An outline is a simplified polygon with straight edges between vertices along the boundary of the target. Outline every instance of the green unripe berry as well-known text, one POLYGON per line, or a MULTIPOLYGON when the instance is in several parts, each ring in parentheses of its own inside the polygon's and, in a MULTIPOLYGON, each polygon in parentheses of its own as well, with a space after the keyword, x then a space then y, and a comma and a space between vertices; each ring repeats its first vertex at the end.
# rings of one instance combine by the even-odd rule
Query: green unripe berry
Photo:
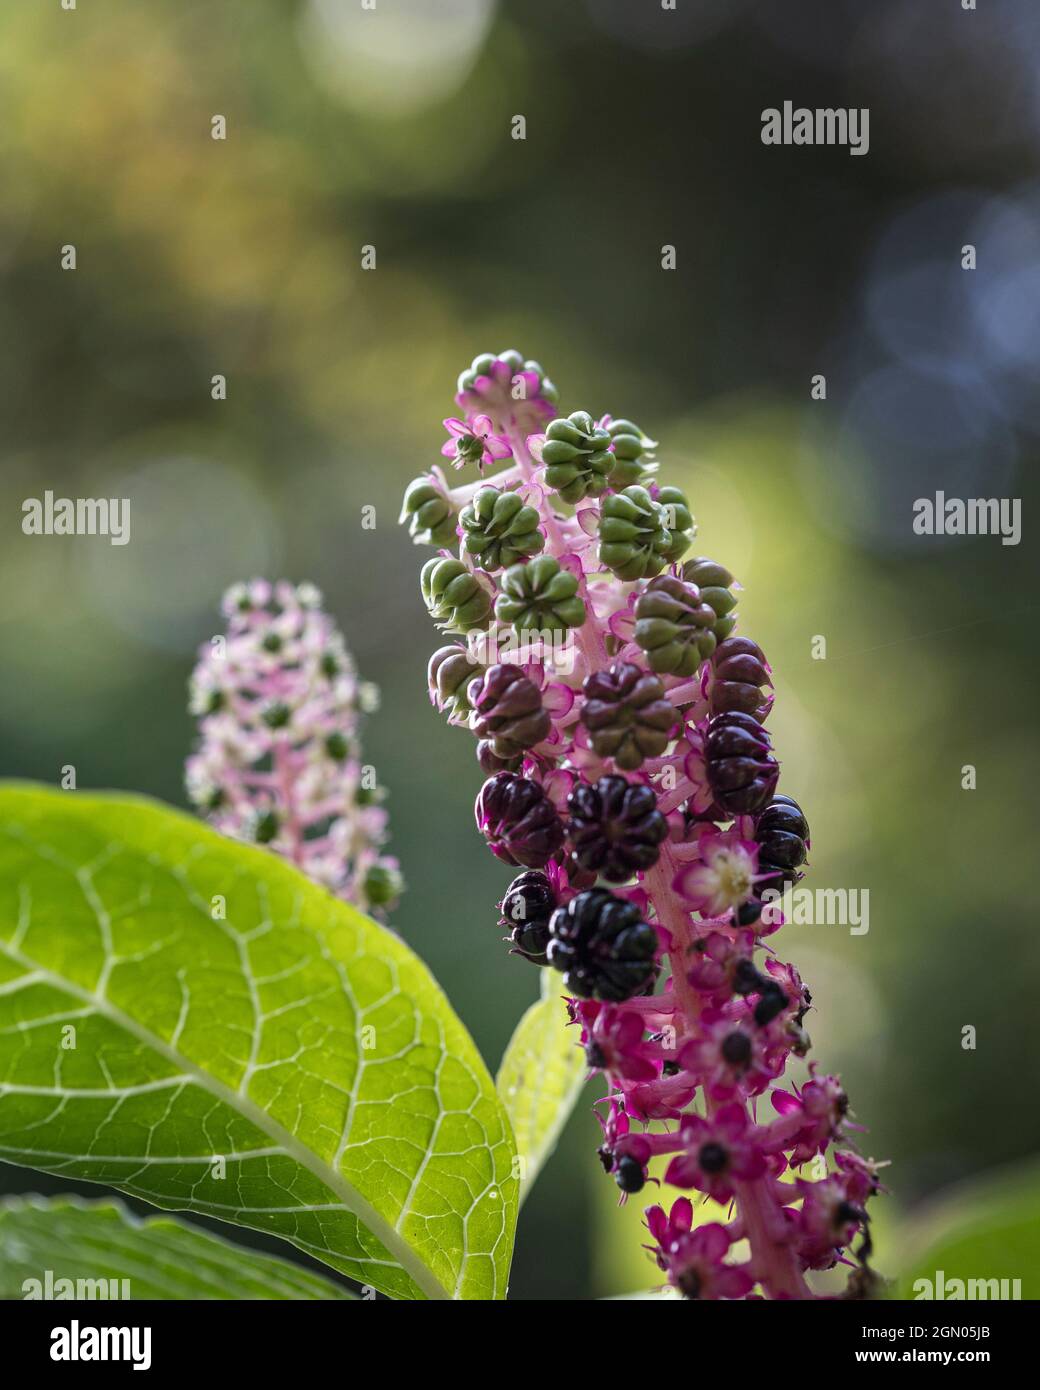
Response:
POLYGON ((470 681, 484 670, 483 666, 471 659, 469 654, 463 647, 452 644, 439 649, 431 657, 428 666, 428 686, 432 702, 451 716, 461 716, 469 713, 471 707, 468 700, 467 689, 470 681))
POLYGON ((507 491, 488 485, 478 489, 470 503, 463 510, 459 518, 463 533, 462 547, 484 570, 493 571, 517 562, 521 557, 538 553, 544 547, 544 537, 539 527, 539 516, 536 509, 526 504, 517 492, 507 491))
POLYGON ((682 579, 699 587, 701 598, 714 612, 717 620, 713 626, 714 635, 720 642, 731 634, 736 624, 736 619, 732 615, 737 603, 737 596, 730 591, 735 579, 729 570, 706 557, 698 557, 684 562, 682 569, 682 579))
POLYGON ((716 646, 715 613, 703 600, 698 587, 673 575, 661 575, 653 580, 636 601, 634 639, 646 654, 651 669, 659 673, 687 677, 695 674, 704 660, 711 655, 716 646))
POLYGON ((614 419, 606 428, 612 442, 612 450, 615 462, 609 478, 609 486, 616 492, 634 484, 643 483, 656 471, 657 465, 649 451, 656 447, 656 441, 651 439, 633 422, 623 419, 614 419))
POLYGON ((509 568, 502 577, 500 594, 495 604, 495 615, 500 621, 511 623, 518 633, 541 631, 561 632, 584 623, 586 616, 585 604, 577 594, 579 583, 577 576, 568 570, 562 570, 555 557, 542 555, 525 564, 518 564, 509 568))
POLYGON ((628 582, 657 575, 667 564, 675 562, 689 545, 693 529, 693 521, 684 494, 677 488, 662 488, 656 500, 647 489, 637 484, 606 497, 600 507, 599 530, 599 559, 619 578, 628 582))
POLYGON ((266 706, 262 713, 262 720, 268 728, 275 730, 286 727, 290 721, 291 711, 288 705, 279 701, 275 701, 266 706))
POLYGON ((615 461, 610 449, 610 435, 595 424, 588 412, 576 411, 569 416, 555 419, 547 426, 541 450, 546 485, 567 502, 573 504, 588 496, 597 497, 604 492, 615 461))
POLYGON ((676 563, 690 546, 696 528, 686 497, 680 489, 673 487, 663 487, 658 490, 657 501, 663 512, 665 524, 672 537, 672 543, 664 553, 667 563, 676 563))
POLYGON ((363 890, 365 899, 370 906, 384 907, 395 901, 402 893, 404 886, 403 878, 397 870, 382 864, 377 864, 370 867, 365 876, 363 890))
POLYGON ((456 528, 458 512, 449 498, 431 476, 414 479, 405 491, 399 523, 408 522, 410 534, 414 543, 437 546, 452 546, 457 538, 456 528))
POLYGON ((347 758, 350 748, 347 738, 340 732, 336 731, 326 737, 325 742, 325 750, 329 757, 336 761, 343 761, 347 758))
POLYGON ((485 626, 491 614, 492 602, 488 592, 469 569, 459 560, 447 557, 434 557, 426 562, 420 574, 421 591, 431 615, 442 629, 463 632, 485 626))

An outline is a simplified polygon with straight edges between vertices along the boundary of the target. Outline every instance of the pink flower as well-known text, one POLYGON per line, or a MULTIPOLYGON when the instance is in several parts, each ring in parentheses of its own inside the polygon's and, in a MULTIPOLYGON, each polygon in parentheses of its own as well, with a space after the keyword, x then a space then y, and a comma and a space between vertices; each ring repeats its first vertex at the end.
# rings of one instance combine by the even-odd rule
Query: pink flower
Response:
POLYGON ((626 1108, 634 1115, 643 1121, 680 1118, 684 1109, 694 1101, 697 1089, 696 1081, 688 1075, 680 1074, 675 1076, 663 1075, 652 1082, 640 1082, 630 1086, 622 1082, 626 1108))
POLYGON ((765 962, 765 970, 775 983, 783 990, 789 1002, 783 1016, 788 1017, 793 1015, 799 1024, 811 1005, 811 996, 805 987, 797 970, 792 964, 782 962, 774 958, 765 962))
POLYGON ((753 841, 744 841, 736 831, 719 832, 713 826, 701 827, 698 834, 700 857, 684 865, 674 877, 673 889, 703 913, 716 917, 746 902, 751 897, 757 873, 758 847, 753 841))
POLYGON ((845 1181, 847 1195, 852 1202, 859 1206, 863 1206, 869 1197, 885 1190, 879 1181, 878 1172, 880 1165, 871 1159, 863 1159, 860 1155, 850 1151, 835 1151, 834 1158, 838 1171, 845 1181))
POLYGON ((847 1097, 838 1078, 834 1076, 813 1077, 799 1091, 796 1087, 792 1093, 780 1089, 772 1091, 771 1102, 781 1119, 769 1126, 769 1147, 790 1150, 790 1163, 797 1167, 811 1160, 816 1154, 825 1152, 830 1142, 840 1136, 848 1105, 847 1097))
POLYGON ((704 815, 711 811, 715 797, 708 782, 705 757, 705 727, 699 727, 693 723, 687 723, 684 737, 690 751, 686 755, 683 766, 686 777, 696 790, 689 800, 688 806, 691 814, 704 815))
POLYGON ((642 1018, 637 1014, 612 1005, 602 1005, 588 1033, 586 1044, 586 1056, 590 1066, 605 1071, 614 1078, 637 1082, 652 1081, 658 1076, 658 1064, 653 1060, 659 1050, 652 1044, 643 1042, 644 1028, 642 1018))
POLYGON ((451 458, 456 468, 461 468, 470 463, 477 463, 481 470, 511 456, 511 449, 507 440, 494 433, 491 418, 485 414, 479 414, 464 420, 454 417, 445 418, 443 423, 450 437, 441 448, 441 453, 444 457, 451 458))
POLYGON ((863 1208, 850 1199, 848 1180, 842 1175, 834 1174, 816 1183, 798 1179, 795 1186, 803 1199, 801 1208, 796 1214, 796 1244, 799 1255, 808 1267, 814 1269, 830 1269, 838 1260, 844 1248, 850 1244, 857 1232, 865 1227, 866 1218, 863 1208))
POLYGON ((778 1073, 767 1057, 764 1044, 758 1030, 746 1020, 734 1021, 725 1011, 708 1009, 700 1017, 701 1036, 685 1044, 679 1055, 680 1066, 701 1076, 707 1095, 715 1101, 729 1100, 741 1092, 749 1097, 763 1092, 778 1073))
POLYGON ((730 1000, 735 992, 748 993, 747 989, 742 987, 745 981, 753 980, 756 972, 751 962, 756 940, 753 932, 748 928, 732 934, 724 931, 711 931, 696 941, 690 957, 692 964, 687 975, 688 982, 706 997, 706 1003, 717 1008, 730 1000))
POLYGON ((723 1205, 734 1197, 734 1180, 754 1180, 763 1176, 767 1168, 765 1156, 757 1141, 757 1132, 741 1102, 724 1105, 715 1115, 707 1119, 694 1114, 683 1119, 680 1135, 686 1151, 672 1160, 665 1175, 665 1181, 681 1188, 695 1187, 723 1205))
POLYGON ((639 1191, 647 1181, 646 1167, 652 1155, 652 1144, 645 1136, 631 1133, 629 1117, 616 1098, 611 1098, 609 1112, 606 1118, 594 1112, 604 1130, 604 1141, 597 1154, 605 1171, 612 1174, 623 1194, 639 1191))
POLYGON ((750 1292, 754 1282, 744 1266, 728 1265, 724 1261, 732 1243, 731 1235, 725 1226, 714 1222, 692 1230, 692 1205, 688 1199, 680 1198, 673 1204, 670 1216, 659 1206, 646 1209, 648 1230, 658 1246, 653 1251, 660 1269, 667 1273, 670 1283, 689 1299, 740 1299, 750 1292))

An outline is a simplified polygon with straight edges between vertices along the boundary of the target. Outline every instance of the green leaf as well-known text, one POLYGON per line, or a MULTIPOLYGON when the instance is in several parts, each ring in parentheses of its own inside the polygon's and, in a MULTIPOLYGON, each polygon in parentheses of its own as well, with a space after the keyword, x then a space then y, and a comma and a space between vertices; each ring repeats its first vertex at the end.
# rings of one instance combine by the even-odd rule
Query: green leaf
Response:
MULTIPOLYGON (((136 1300, 224 1299, 237 1300, 337 1300, 354 1298, 348 1291, 283 1259, 240 1248, 211 1233, 164 1215, 140 1220, 121 1203, 109 1200, 87 1202, 75 1197, 48 1198, 14 1197, 0 1203, 0 1298, 13 1299, 29 1296, 25 1281, 34 1280, 45 1286, 49 1271, 52 1289, 63 1290, 58 1280, 126 1281, 125 1297, 136 1300)), ((77 1288, 75 1296, 92 1296, 77 1288)))
POLYGON ((157 802, 0 785, 0 1158, 121 1189, 167 1209, 188 1209, 283 1236, 309 1253, 365 1284, 396 1297, 504 1298, 516 1216, 517 1192, 510 1127, 477 1050, 422 962, 399 940, 265 850, 239 845, 157 802))
MULTIPOLYGON (((957 1290, 951 1281, 960 1280, 967 1295, 971 1281, 1008 1281, 1006 1293, 1014 1297, 1014 1280, 1021 1280, 1020 1297, 1027 1300, 1040 1298, 1040 1166, 1034 1163, 1003 1169, 951 1189, 902 1225, 900 1272, 894 1293, 903 1299, 936 1298, 944 1291, 946 1300, 957 1290)), ((975 1284, 975 1297, 990 1297, 993 1285, 975 1284)))
POLYGON ((565 1124, 583 1088, 588 1069, 576 1028, 568 1025, 566 1009, 559 992, 557 973, 548 969, 541 971, 541 998, 524 1013, 504 1053, 496 1081, 499 1094, 510 1118, 521 1163, 521 1203, 525 1198, 541 1168, 553 1152, 565 1124))

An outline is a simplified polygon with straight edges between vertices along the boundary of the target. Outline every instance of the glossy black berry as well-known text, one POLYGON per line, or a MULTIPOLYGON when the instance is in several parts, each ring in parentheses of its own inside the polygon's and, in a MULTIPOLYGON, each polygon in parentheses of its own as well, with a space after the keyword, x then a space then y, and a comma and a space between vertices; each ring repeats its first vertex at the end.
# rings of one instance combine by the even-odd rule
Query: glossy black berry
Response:
POLYGON ((568 992, 583 998, 595 997, 610 1002, 618 1002, 649 990, 656 975, 657 932, 642 917, 637 907, 606 889, 592 888, 579 893, 569 902, 555 911, 550 921, 550 937, 547 953, 549 963, 564 974, 564 985, 568 992))
POLYGON ((582 869, 597 873, 610 882, 623 882, 654 865, 659 857, 661 844, 668 834, 667 821, 659 810, 653 789, 644 783, 632 783, 622 776, 608 775, 591 784, 579 783, 569 797, 567 835, 573 861, 582 869))
POLYGON ((514 952, 532 963, 543 966, 548 963, 546 953, 549 937, 549 921, 556 906, 556 896, 547 875, 538 870, 532 870, 521 874, 511 883, 500 905, 501 925, 508 930, 514 952))
POLYGON ((744 996, 756 992, 762 988, 765 978, 750 959, 741 959, 736 963, 733 973, 733 990, 737 995, 744 996))
MULTIPOLYGON (((781 794, 773 797, 755 822, 755 839, 759 846, 759 872, 758 893, 769 892, 782 893, 785 887, 795 883, 803 877, 800 865, 804 865, 810 843, 808 823, 801 809, 793 799, 781 794)), ((738 920, 741 925, 751 925, 760 918, 763 907, 762 899, 756 898, 742 905, 738 912, 738 920)))
POLYGON ((757 1025, 765 1026, 778 1016, 788 1004, 788 997, 781 987, 774 981, 769 980, 763 984, 760 997, 754 1012, 754 1018, 757 1025))
POLYGON ((755 837, 760 846, 760 859, 785 872, 795 871, 805 862, 810 836, 808 823, 799 805, 790 797, 779 795, 773 797, 756 821, 755 837))
POLYGON ((639 1192, 645 1185, 645 1174, 642 1166, 632 1155, 622 1155, 617 1162, 614 1173, 615 1181, 618 1187, 623 1193, 632 1194, 639 1192))

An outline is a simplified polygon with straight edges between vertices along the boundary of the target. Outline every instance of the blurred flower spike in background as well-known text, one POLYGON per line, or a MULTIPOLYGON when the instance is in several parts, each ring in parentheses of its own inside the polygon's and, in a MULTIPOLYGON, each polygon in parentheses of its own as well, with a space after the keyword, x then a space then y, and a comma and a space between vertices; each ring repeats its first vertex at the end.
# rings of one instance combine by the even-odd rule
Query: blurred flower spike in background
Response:
POLYGON ((372 769, 362 765, 358 734, 361 715, 378 707, 376 688, 360 681, 342 637, 321 607, 322 597, 314 585, 256 580, 231 587, 222 601, 228 632, 203 645, 191 684, 191 710, 199 718, 200 744, 185 766, 189 797, 220 831, 235 838, 268 846, 343 899, 381 915, 395 904, 402 887, 397 861, 384 853, 388 819, 372 769))

